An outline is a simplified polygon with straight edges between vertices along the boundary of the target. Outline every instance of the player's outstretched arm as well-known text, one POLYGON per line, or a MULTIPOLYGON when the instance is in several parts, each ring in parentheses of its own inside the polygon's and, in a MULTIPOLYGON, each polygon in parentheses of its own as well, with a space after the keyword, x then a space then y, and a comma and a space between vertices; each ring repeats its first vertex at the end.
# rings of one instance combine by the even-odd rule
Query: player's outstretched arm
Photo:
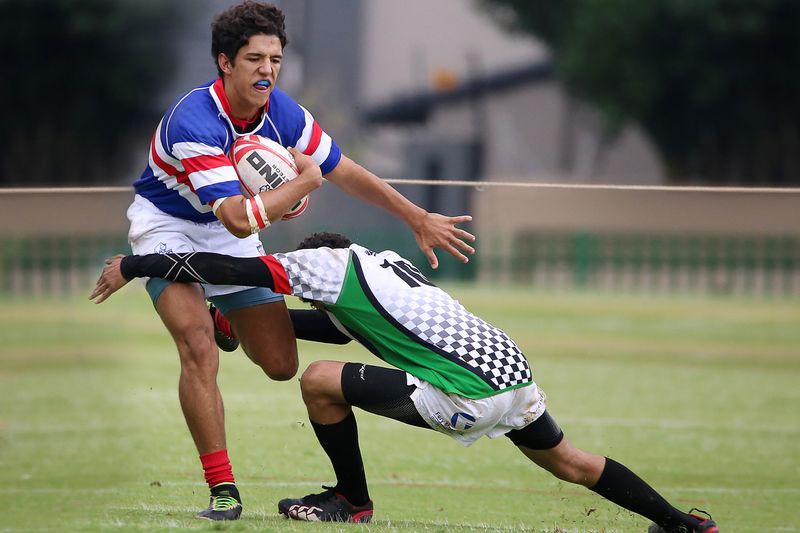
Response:
POLYGON ((274 289, 275 283, 266 261, 274 260, 270 256, 264 257, 242 258, 207 252, 186 252, 177 253, 118 256, 108 259, 104 270, 90 299, 97 299, 95 303, 100 303, 134 277, 152 277, 187 283, 196 282, 210 284, 259 286, 274 289))
POLYGON ((373 173, 343 155, 341 160, 334 170, 324 176, 348 193, 362 200, 385 209, 408 224, 414 233, 418 245, 425 254, 432 268, 438 268, 438 260, 433 250, 440 247, 464 263, 468 261, 467 254, 474 254, 474 248, 467 243, 475 241, 474 235, 456 226, 473 219, 468 215, 453 217, 428 212, 414 204, 373 173))
POLYGON ((130 281, 123 277, 120 268, 120 263, 125 256, 120 254, 106 259, 104 268, 96 283, 94 289, 88 298, 97 304, 101 303, 130 281))

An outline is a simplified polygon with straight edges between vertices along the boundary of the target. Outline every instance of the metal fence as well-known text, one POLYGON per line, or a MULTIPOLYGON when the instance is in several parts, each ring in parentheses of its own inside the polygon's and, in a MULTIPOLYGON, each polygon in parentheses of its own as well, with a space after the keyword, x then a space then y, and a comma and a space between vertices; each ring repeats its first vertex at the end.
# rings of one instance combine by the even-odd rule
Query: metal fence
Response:
MULTIPOLYGON (((434 280, 453 279, 494 283, 525 284, 539 289, 572 290, 592 289, 646 293, 660 292, 800 297, 800 222, 797 215, 799 189, 763 190, 730 190, 665 187, 636 187, 486 182, 470 196, 475 220, 467 229, 478 234, 477 253, 467 266, 438 251, 441 267, 430 275, 434 280)), ((100 270, 104 257, 129 250, 125 235, 129 226, 124 214, 133 194, 129 188, 0 190, 0 295, 65 294, 88 290, 100 270)), ((426 262, 407 227, 389 215, 360 205, 350 213, 345 193, 329 187, 315 193, 315 208, 304 216, 301 224, 291 223, 263 236, 269 251, 287 251, 312 231, 342 231, 358 242, 376 250, 392 248, 423 266, 426 262)), ((447 186, 474 189, 476 183, 452 183, 447 186)))
POLYGON ((47 294, 70 294, 86 290, 95 280, 106 257, 119 253, 129 253, 126 235, 90 236, 49 236, 32 237, 0 237, 0 294, 20 296, 25 295, 37 296, 47 294))
POLYGON ((800 239, 794 236, 755 236, 699 235, 562 232, 522 231, 512 236, 509 242, 495 244, 494 251, 482 262, 479 270, 482 279, 499 279, 546 289, 591 289, 636 292, 731 294, 762 296, 773 295, 800 295, 800 239))
MULTIPOLYGON (((510 282, 542 289, 569 290, 605 290, 641 293, 733 294, 759 296, 800 296, 800 238, 793 236, 745 236, 650 234, 522 231, 505 239, 483 238, 478 253, 468 267, 444 269, 432 277, 467 280, 476 272, 479 279, 495 283, 510 282)), ((0 294, 19 295, 68 294, 87 290, 94 281, 105 258, 116 253, 127 253, 129 248, 124 235, 72 236, 0 237, 0 294)))

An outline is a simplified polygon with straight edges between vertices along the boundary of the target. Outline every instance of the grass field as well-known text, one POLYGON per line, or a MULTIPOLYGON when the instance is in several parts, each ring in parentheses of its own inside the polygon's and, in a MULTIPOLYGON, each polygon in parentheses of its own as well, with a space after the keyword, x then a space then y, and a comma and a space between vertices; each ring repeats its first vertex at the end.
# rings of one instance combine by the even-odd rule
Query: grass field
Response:
MULTIPOLYGON (((179 366, 173 346, 140 287, 131 286, 100 307, 83 300, 0 300, 0 531, 150 531, 173 530, 274 531, 431 531, 644 532, 649 521, 615 507, 585 489, 559 482, 531 464, 505 439, 483 440, 468 449, 436 433, 413 429, 364 413, 357 413, 366 465, 376 509, 375 523, 365 526, 287 522, 276 514, 276 501, 283 497, 307 494, 332 481, 330 468, 305 418, 296 381, 272 383, 240 353, 223 354, 219 380, 226 406, 229 448, 246 509, 241 521, 216 525, 192 518, 208 502, 201 469, 178 405, 176 387, 179 366)), ((550 410, 577 446, 611 456, 640 474, 680 508, 699 507, 711 512, 725 532, 800 531, 800 301, 557 294, 455 287, 451 291, 468 307, 512 335, 532 361, 536 380, 548 394, 550 410)), ((317 357, 372 361, 358 346, 330 347, 301 343, 301 368, 317 357)))

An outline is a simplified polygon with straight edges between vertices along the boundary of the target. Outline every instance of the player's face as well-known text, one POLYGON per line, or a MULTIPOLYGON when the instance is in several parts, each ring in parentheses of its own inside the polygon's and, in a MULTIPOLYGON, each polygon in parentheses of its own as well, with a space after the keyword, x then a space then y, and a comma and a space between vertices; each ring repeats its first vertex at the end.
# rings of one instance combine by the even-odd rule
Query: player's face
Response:
POLYGON ((265 106, 270 94, 276 83, 283 57, 281 44, 278 36, 258 34, 251 37, 246 45, 239 49, 233 62, 228 61, 222 53, 220 57, 220 65, 224 74, 224 82, 225 90, 235 118, 242 119, 249 119, 265 106))

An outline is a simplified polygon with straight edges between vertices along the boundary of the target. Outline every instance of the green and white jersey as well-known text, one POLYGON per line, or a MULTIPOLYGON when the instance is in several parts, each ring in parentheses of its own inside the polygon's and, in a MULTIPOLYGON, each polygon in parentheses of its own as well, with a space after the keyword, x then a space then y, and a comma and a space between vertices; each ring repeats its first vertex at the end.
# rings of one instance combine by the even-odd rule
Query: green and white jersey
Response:
POLYGON ((270 269, 275 280, 276 290, 321 303, 340 329, 388 363, 434 385, 443 391, 474 399, 486 397, 532 383, 532 374, 527 360, 518 347, 505 333, 467 311, 461 304, 426 279, 411 263, 392 251, 377 253, 353 243, 348 249, 318 248, 271 254, 286 272, 284 278, 273 263, 270 269))

